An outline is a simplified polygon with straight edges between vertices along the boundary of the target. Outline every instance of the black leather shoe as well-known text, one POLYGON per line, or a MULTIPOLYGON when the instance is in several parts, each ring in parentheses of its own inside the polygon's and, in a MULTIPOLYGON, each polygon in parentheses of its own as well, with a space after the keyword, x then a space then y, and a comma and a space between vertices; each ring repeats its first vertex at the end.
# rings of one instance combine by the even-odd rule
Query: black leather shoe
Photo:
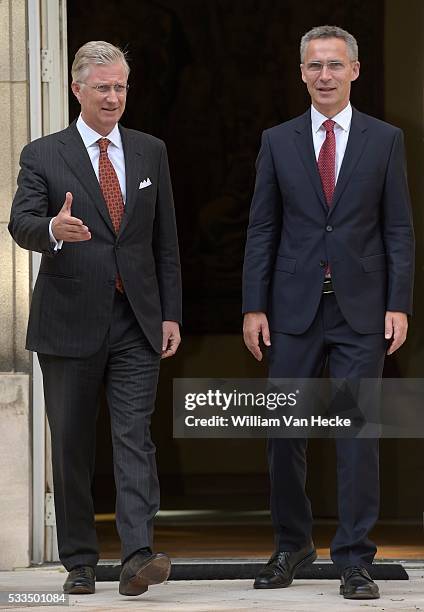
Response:
POLYGON ((312 543, 308 546, 303 548, 298 551, 288 552, 275 552, 271 557, 267 564, 259 573, 254 582, 254 588, 259 589, 281 588, 288 587, 292 582, 296 572, 300 567, 313 562, 317 558, 316 551, 312 543))
POLYGON ((340 594, 344 596, 347 599, 377 599, 380 597, 378 585, 374 582, 365 568, 358 566, 353 566, 344 569, 341 578, 340 594))
POLYGON ((95 571, 93 567, 89 566, 80 566, 71 570, 63 586, 64 593, 71 594, 95 594, 95 571))
POLYGON ((138 552, 123 564, 120 576, 119 593, 123 595, 133 596, 142 594, 148 590, 148 586, 164 582, 170 576, 171 564, 169 557, 163 553, 149 554, 138 552))

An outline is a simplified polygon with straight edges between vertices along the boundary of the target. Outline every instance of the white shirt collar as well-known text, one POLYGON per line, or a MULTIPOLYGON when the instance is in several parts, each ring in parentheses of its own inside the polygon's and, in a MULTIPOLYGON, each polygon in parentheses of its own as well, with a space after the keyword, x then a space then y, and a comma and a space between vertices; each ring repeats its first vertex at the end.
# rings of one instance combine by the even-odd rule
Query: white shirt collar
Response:
MULTIPOLYGON (((352 109, 350 101, 347 106, 343 109, 338 114, 331 118, 342 129, 347 132, 349 131, 352 117, 352 109)), ((317 132, 321 127, 324 121, 329 118, 322 114, 311 104, 311 116, 312 128, 314 132, 317 132)))
MULTIPOLYGON (((80 134, 86 148, 95 145, 99 139, 104 137, 90 127, 85 122, 80 113, 80 115, 77 121, 76 126, 80 134)), ((111 132, 106 136, 111 142, 115 146, 122 149, 122 142, 121 135, 119 129, 118 124, 115 125, 111 132)))

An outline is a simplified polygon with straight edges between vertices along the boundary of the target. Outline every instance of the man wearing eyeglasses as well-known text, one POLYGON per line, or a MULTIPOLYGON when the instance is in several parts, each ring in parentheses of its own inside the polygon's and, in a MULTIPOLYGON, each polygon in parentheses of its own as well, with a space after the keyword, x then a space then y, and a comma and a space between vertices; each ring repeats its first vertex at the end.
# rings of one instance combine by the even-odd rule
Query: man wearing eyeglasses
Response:
POLYGON ((60 559, 69 572, 63 591, 72 594, 95 593, 95 569, 99 556, 91 491, 95 454, 95 433, 99 390, 104 385, 111 419, 116 496, 116 520, 122 547, 122 567, 119 590, 122 595, 138 595, 169 577, 170 561, 164 553, 152 553, 152 523, 159 506, 159 488, 155 460, 155 448, 150 435, 150 421, 154 407, 160 360, 174 355, 180 342, 181 290, 179 255, 171 184, 165 144, 153 136, 125 128, 118 123, 125 109, 129 70, 123 51, 105 41, 91 41, 78 50, 72 68, 72 90, 81 105, 81 116, 64 131, 37 140, 24 147, 9 229, 16 242, 25 249, 42 252, 42 262, 33 295, 27 337, 27 349, 37 352, 43 375, 46 410, 51 430, 55 504, 60 559))
MULTIPOLYGON (((270 377, 280 378, 318 378, 327 364, 330 378, 381 378, 385 354, 392 354, 405 342, 412 304, 414 241, 404 159, 403 135, 399 129, 355 110, 349 102, 351 85, 359 76, 358 46, 354 37, 337 26, 319 26, 306 33, 301 40, 301 74, 313 102, 306 114, 265 131, 258 159, 256 184, 251 209, 244 265, 244 341, 256 359, 261 360, 260 338, 268 348, 270 377)), ((379 515, 378 441, 374 439, 336 439, 339 525, 331 544, 331 557, 341 574, 340 593, 347 599, 378 599, 380 590, 368 574, 377 549, 368 536, 379 515)), ((316 553, 312 540, 312 511, 305 489, 306 471, 306 439, 269 439, 268 451, 271 485, 271 511, 277 550, 253 583, 257 589, 289 587, 299 567, 315 560, 316 553)))

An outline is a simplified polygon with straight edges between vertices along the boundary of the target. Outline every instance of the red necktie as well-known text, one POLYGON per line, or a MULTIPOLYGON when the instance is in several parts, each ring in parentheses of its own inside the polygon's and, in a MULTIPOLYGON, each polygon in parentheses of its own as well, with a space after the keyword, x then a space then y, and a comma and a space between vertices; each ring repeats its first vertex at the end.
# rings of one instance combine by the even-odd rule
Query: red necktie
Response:
POLYGON ((335 185, 335 164, 336 144, 334 130, 335 121, 328 119, 322 124, 326 131, 326 138, 319 153, 318 162, 318 167, 326 201, 328 206, 331 206, 335 185))
MULTIPOLYGON (((324 193, 328 207, 331 206, 335 185, 335 162, 336 144, 334 130, 335 121, 328 119, 322 124, 326 131, 326 138, 320 150, 318 158, 318 167, 324 193)), ((327 278, 331 277, 331 273, 330 266, 327 264, 325 271, 325 277, 327 278)))
MULTIPOLYGON (((118 233, 124 211, 124 205, 118 177, 114 168, 108 156, 107 151, 110 141, 108 138, 102 138, 97 141, 99 145, 100 152, 99 163, 99 182, 105 201, 107 205, 110 217, 116 234, 118 233)), ((123 293, 123 286, 121 278, 118 273, 115 281, 115 285, 117 290, 123 293)))

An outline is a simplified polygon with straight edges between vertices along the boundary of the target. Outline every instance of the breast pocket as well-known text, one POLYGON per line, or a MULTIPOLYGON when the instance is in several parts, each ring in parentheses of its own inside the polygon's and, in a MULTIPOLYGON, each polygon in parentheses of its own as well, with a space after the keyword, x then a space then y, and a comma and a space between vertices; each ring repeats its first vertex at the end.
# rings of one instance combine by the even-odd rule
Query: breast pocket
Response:
POLYGON ((380 180, 380 176, 378 173, 366 171, 361 171, 363 172, 353 172, 351 176, 350 181, 355 182, 359 182, 370 181, 377 182, 380 180))

